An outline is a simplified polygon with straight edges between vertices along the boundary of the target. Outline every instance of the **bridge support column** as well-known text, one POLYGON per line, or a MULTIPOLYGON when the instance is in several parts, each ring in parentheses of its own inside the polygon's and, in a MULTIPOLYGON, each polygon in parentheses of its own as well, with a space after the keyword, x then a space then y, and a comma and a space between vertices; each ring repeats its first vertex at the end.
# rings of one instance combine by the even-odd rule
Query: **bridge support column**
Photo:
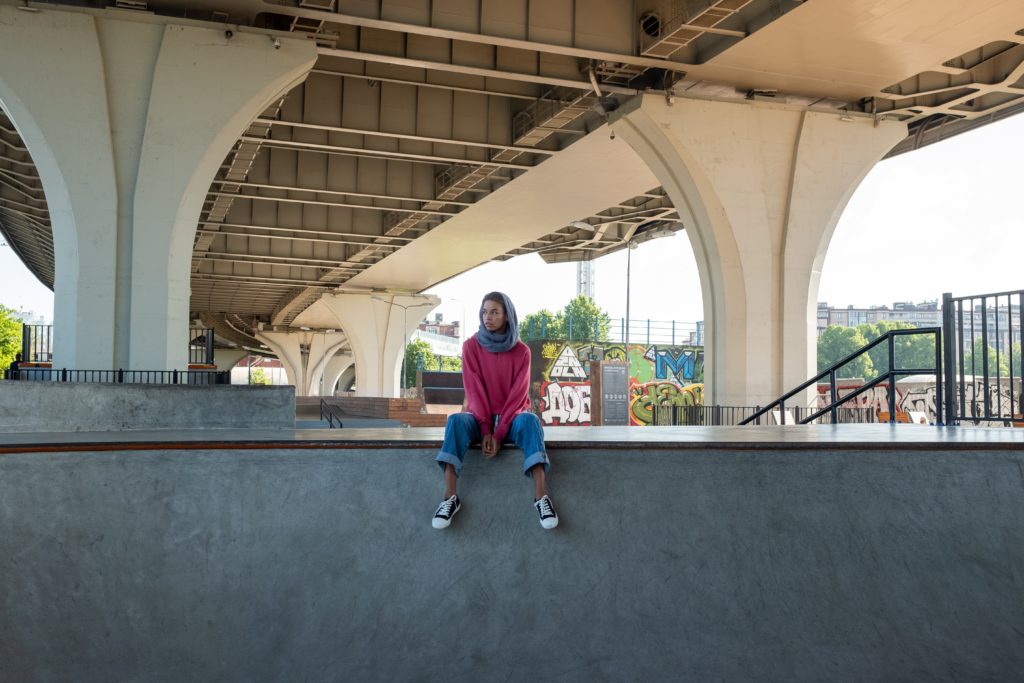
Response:
POLYGON ((228 372, 232 370, 238 362, 244 358, 249 354, 248 350, 241 348, 219 348, 214 350, 214 362, 219 372, 228 372))
POLYGON ((347 343, 347 335, 337 331, 303 330, 271 331, 257 331, 256 337, 274 352, 284 367, 289 384, 295 386, 295 396, 310 396, 321 395, 320 383, 326 363, 347 343))
POLYGON ((349 339, 355 364, 357 396, 397 397, 400 391, 401 379, 401 361, 405 342, 421 320, 441 302, 437 296, 358 293, 326 294, 321 300, 335 315, 349 339))
POLYGON ((333 396, 335 393, 335 388, 344 373, 353 366, 353 358, 351 354, 337 354, 329 359, 322 373, 323 383, 322 395, 327 396, 333 396))
POLYGON ((708 404, 760 405, 807 380, 816 370, 816 302, 822 262, 840 214, 861 180, 880 158, 907 134, 905 125, 856 114, 850 116, 761 101, 734 102, 677 98, 672 105, 661 95, 639 95, 612 114, 612 126, 641 156, 661 182, 686 224, 700 274, 706 323, 705 394, 708 404))
POLYGON ((246 127, 272 102, 304 78, 316 59, 315 46, 309 40, 282 38, 278 50, 265 34, 237 31, 229 38, 222 27, 173 24, 173 20, 137 13, 82 11, 48 8, 25 13, 9 5, 0 8, 0 101, 22 136, 40 172, 50 211, 55 253, 55 363, 57 367, 163 369, 186 367, 191 252, 202 204, 221 162, 246 127))

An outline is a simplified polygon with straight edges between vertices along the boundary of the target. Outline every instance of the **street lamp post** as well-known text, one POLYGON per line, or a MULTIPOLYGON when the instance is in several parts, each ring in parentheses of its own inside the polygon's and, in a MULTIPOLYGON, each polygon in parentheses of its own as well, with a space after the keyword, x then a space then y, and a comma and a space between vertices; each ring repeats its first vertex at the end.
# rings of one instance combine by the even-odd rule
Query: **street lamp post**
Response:
POLYGON ((397 303, 393 300, 389 300, 380 297, 374 296, 371 299, 402 308, 403 312, 403 336, 401 380, 402 397, 405 398, 406 384, 406 364, 408 340, 407 311, 410 306, 397 303))
POLYGON ((626 242, 627 260, 626 287, 626 313, 624 337, 624 350, 628 369, 629 352, 630 312, 631 284, 631 253, 635 246, 632 238, 626 242))
POLYGON ((638 247, 639 243, 673 235, 674 231, 660 226, 655 227, 650 224, 646 224, 637 229, 630 238, 626 241, 627 259, 626 288, 626 314, 624 340, 627 368, 629 360, 629 352, 628 347, 629 341, 630 319, 631 270, 631 252, 638 247))

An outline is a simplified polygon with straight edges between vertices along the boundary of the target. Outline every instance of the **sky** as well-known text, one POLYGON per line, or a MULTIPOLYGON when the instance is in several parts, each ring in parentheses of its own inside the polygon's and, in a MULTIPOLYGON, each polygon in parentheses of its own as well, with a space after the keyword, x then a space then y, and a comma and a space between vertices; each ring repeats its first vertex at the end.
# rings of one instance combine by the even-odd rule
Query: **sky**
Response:
MULTIPOLYGON (((1024 115, 1019 115, 879 163, 857 188, 839 221, 824 262, 818 300, 837 306, 891 305, 896 301, 938 300, 946 290, 958 296, 1024 288, 1024 214, 1017 208, 1021 176, 1020 159, 1024 157, 1024 115)), ((521 317, 544 308, 558 312, 576 293, 576 264, 545 264, 536 254, 484 265, 426 291, 443 297, 438 311, 448 320, 473 321, 469 329, 475 329, 476 310, 482 294, 498 288, 510 295, 521 317)), ((645 242, 631 253, 630 318, 693 323, 703 319, 699 277, 688 238, 681 232, 672 237, 645 242)), ((9 246, 0 247, 0 304, 19 310, 32 310, 52 321, 53 295, 24 268, 9 246)), ((626 250, 595 260, 595 302, 615 319, 625 316, 626 250)))

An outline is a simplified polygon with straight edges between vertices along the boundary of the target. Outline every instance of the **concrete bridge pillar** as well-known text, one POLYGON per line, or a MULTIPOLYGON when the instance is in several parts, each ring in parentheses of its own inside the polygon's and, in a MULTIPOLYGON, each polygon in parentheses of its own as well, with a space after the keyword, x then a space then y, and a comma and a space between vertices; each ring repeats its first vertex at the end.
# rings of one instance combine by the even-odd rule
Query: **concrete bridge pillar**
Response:
POLYGON ((7 4, 0 7, 0 102, 18 129, 39 170, 51 214, 55 255, 55 366, 85 368, 182 369, 186 366, 190 263, 196 228, 206 191, 232 145, 256 116, 306 76, 316 58, 315 44, 305 39, 281 37, 277 49, 266 32, 235 31, 229 37, 223 27, 121 11, 82 11, 49 7, 27 13, 7 4))
POLYGON ((214 363, 220 372, 231 371, 239 361, 248 356, 250 352, 246 349, 242 348, 219 348, 214 350, 214 363))
POLYGON ((661 182, 685 222, 700 274, 706 323, 705 394, 707 403, 742 405, 763 404, 809 379, 816 370, 816 303, 822 263, 839 216, 862 178, 887 151, 907 134, 905 125, 895 121, 878 121, 867 115, 812 111, 802 107, 759 101, 741 102, 678 98, 670 104, 663 95, 640 95, 612 113, 612 128, 637 151, 661 182))
POLYGON ((323 379, 322 388, 322 395, 331 396, 335 395, 335 388, 344 373, 353 366, 354 361, 351 354, 341 354, 339 353, 330 358, 326 364, 321 375, 323 379))
MULTIPOLYGON (((321 380, 324 376, 324 369, 348 340, 345 334, 335 330, 297 330, 275 331, 264 330, 256 332, 256 337, 274 352, 284 367, 289 384, 295 386, 295 396, 312 396, 321 395, 321 380)), ((323 391, 329 391, 325 382, 323 391)), ((339 376, 344 367, 337 370, 339 376)))
POLYGON ((401 379, 401 363, 405 342, 421 320, 440 304, 440 299, 432 295, 408 295, 361 293, 326 294, 321 300, 335 315, 349 339, 355 364, 357 396, 397 397, 400 391, 401 379))

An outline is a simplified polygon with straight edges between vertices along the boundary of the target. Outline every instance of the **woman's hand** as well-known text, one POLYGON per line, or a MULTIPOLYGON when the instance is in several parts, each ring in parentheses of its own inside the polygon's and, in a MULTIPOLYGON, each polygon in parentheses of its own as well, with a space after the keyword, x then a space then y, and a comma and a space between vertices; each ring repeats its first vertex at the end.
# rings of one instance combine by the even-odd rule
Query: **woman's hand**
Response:
POLYGON ((481 446, 483 454, 486 458, 492 458, 496 456, 502 446, 493 435, 487 435, 483 437, 481 446))

